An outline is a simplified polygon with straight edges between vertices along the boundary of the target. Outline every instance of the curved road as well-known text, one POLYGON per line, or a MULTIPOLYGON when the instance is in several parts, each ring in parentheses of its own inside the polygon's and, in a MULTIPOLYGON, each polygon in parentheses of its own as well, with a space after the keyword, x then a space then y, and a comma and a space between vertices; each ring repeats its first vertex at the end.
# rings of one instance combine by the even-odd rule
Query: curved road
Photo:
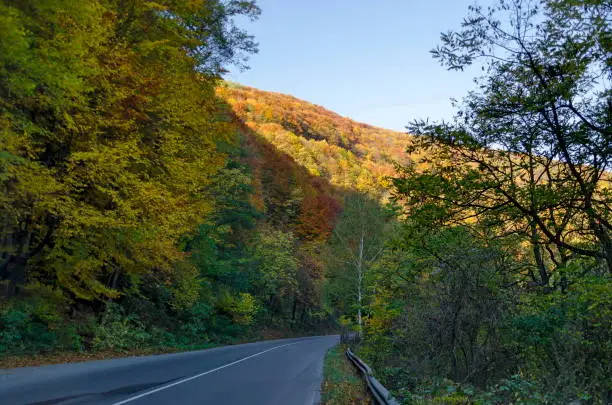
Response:
POLYGON ((324 355, 328 349, 338 343, 338 336, 317 337, 268 341, 182 353, 128 358, 6 370, 0 370, 0 405, 44 405, 69 404, 140 405, 149 404, 206 405, 310 405, 318 403, 324 355))

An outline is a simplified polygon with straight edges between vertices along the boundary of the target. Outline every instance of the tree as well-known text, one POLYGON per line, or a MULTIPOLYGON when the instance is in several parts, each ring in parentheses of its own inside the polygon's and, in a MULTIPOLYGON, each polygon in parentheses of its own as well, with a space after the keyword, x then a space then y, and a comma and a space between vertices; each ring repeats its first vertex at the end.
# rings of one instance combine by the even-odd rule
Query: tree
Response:
POLYGON ((270 310, 278 310, 283 298, 291 297, 295 293, 297 286, 297 281, 296 277, 299 265, 295 249, 296 240, 291 233, 275 229, 270 226, 262 226, 258 233, 253 250, 253 259, 257 270, 256 285, 258 294, 266 299, 270 310))
POLYGON ((326 190, 317 185, 311 189, 308 188, 301 205, 300 214, 297 220, 296 231, 296 235, 305 240, 310 240, 314 241, 321 240, 327 240, 331 234, 335 219, 340 209, 339 204, 333 197, 325 194, 326 190))
POLYGON ((375 344, 377 353, 372 356, 384 361, 385 355, 402 362, 402 368, 416 375, 435 375, 485 386, 496 378, 504 376, 507 357, 501 345, 501 335, 513 293, 504 288, 511 276, 510 269, 516 266, 511 250, 499 245, 499 240, 479 240, 468 227, 461 226, 438 229, 425 229, 409 220, 394 229, 385 251, 372 270, 372 277, 376 280, 377 300, 371 305, 373 315, 367 326, 368 341, 375 344))
POLYGON ((252 281, 248 268, 251 259, 247 241, 255 226, 256 220, 260 215, 252 206, 249 201, 252 190, 250 185, 251 179, 246 168, 231 159, 227 165, 214 176, 213 182, 207 191, 214 202, 214 211, 209 217, 207 223, 201 224, 198 228, 198 233, 186 241, 185 248, 189 255, 189 261, 197 267, 201 276, 217 289, 211 295, 216 296, 220 290, 228 289, 235 293, 247 291, 252 281))
POLYGON ((222 66, 243 60, 242 55, 256 50, 252 38, 233 25, 232 18, 240 14, 255 18, 259 11, 252 1, 217 0, 204 2, 182 1, 101 1, 35 0, 23 1, 3 0, 0 4, 0 277, 3 295, 13 296, 24 282, 35 279, 63 287, 74 296, 85 300, 114 298, 140 281, 143 275, 150 275, 161 284, 172 282, 185 257, 179 246, 180 239, 194 230, 212 210, 212 202, 204 192, 214 174, 223 166, 226 157, 216 149, 219 141, 233 137, 233 127, 219 119, 220 106, 214 92, 222 66))
POLYGON ((533 275, 534 281, 548 286, 551 268, 547 265, 562 266, 573 256, 597 257, 612 273, 612 197, 609 172, 612 161, 612 91, 610 87, 612 43, 609 23, 610 3, 605 1, 544 0, 541 4, 520 0, 502 1, 487 10, 473 5, 460 31, 442 34, 442 45, 432 51, 434 57, 451 70, 460 70, 479 60, 486 75, 477 80, 478 90, 470 93, 453 122, 432 123, 417 120, 409 128, 417 136, 409 150, 426 156, 415 166, 402 168, 403 175, 394 181, 398 198, 405 200, 412 216, 423 215, 441 222, 479 221, 498 230, 499 235, 520 234, 531 242, 539 276, 533 275))
POLYGON ((328 276, 337 292, 342 296, 341 301, 348 303, 353 303, 356 308, 357 323, 360 329, 363 323, 362 314, 365 296, 366 276, 372 265, 385 249, 385 231, 390 219, 390 213, 382 207, 379 202, 365 194, 354 193, 346 196, 344 203, 344 208, 334 228, 328 248, 328 276))

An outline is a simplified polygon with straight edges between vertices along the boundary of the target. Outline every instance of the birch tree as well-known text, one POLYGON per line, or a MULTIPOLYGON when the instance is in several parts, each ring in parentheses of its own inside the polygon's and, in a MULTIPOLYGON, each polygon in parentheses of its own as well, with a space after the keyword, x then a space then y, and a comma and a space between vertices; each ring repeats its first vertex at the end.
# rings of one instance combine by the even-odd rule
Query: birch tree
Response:
POLYGON ((349 314, 355 316, 360 330, 362 329, 363 317, 362 309, 366 298, 366 286, 367 274, 372 265, 384 250, 385 242, 385 231, 390 218, 390 213, 375 200, 365 194, 350 194, 345 198, 344 209, 333 231, 328 254, 328 276, 334 285, 331 295, 334 304, 349 314))

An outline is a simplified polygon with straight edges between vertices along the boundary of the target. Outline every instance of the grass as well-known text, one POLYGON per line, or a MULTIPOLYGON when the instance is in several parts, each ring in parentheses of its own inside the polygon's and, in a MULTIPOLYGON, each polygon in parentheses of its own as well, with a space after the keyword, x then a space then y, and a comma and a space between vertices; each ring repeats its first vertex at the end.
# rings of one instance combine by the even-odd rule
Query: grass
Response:
POLYGON ((369 405, 373 403, 367 391, 364 381, 357 373, 353 365, 349 362, 344 353, 347 348, 342 345, 332 347, 325 356, 324 365, 324 379, 322 387, 322 404, 327 405, 369 405))

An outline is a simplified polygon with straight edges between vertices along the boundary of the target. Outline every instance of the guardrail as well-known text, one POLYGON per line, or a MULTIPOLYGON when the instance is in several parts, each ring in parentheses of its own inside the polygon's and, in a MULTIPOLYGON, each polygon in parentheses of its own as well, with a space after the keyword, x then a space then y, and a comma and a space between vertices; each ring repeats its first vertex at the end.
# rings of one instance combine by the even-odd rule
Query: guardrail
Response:
POLYGON ((348 348, 346 352, 347 357, 360 371, 363 375, 369 390, 378 405, 399 405, 399 403, 393 398, 389 392, 372 374, 372 369, 348 348))

